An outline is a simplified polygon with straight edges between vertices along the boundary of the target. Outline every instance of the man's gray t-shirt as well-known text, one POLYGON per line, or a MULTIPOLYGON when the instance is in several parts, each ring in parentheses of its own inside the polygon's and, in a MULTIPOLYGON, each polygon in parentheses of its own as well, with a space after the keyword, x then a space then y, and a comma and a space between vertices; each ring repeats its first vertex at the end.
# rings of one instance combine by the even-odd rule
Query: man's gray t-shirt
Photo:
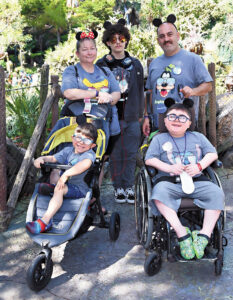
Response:
MULTIPOLYGON (((180 162, 185 165, 190 164, 195 164, 199 162, 207 153, 216 153, 216 149, 214 147, 204 135, 198 132, 192 131, 187 131, 184 137, 178 138, 172 138, 170 134, 166 133, 157 134, 152 140, 146 154, 145 160, 156 158, 167 164, 175 164, 180 162)), ((171 174, 158 170, 158 178, 162 176, 171 176, 171 174)))
MULTIPOLYGON (((94 72, 90 73, 86 72, 79 63, 74 66, 68 66, 64 71, 62 77, 62 85, 61 89, 63 93, 66 89, 76 89, 89 90, 94 89, 99 91, 111 93, 114 92, 120 92, 119 84, 110 70, 106 67, 104 67, 105 72, 100 68, 96 65, 94 65, 94 72), (75 67, 78 69, 76 73, 75 67)), ((101 104, 97 105, 92 103, 90 114, 102 118, 106 117, 108 109, 108 104, 101 104)), ((73 101, 66 100, 73 104, 68 107, 75 115, 79 115, 83 114, 84 108, 84 104, 82 100, 74 103, 73 101)))
MULTIPOLYGON (((177 102, 182 102, 184 97, 180 91, 183 87, 188 86, 191 88, 194 88, 205 82, 209 82, 213 81, 208 71, 199 56, 193 53, 187 51, 181 48, 179 52, 172 56, 168 56, 162 55, 153 60, 150 65, 148 78, 146 84, 146 89, 151 89, 152 91, 153 113, 154 111, 155 125, 157 128, 158 124, 158 120, 157 115, 166 111, 166 108, 163 101, 167 98, 173 98, 177 102)), ((198 115, 199 97, 190 97, 194 100, 196 118, 198 115)))
MULTIPOLYGON (((70 147, 65 147, 65 148, 54 155, 54 156, 59 164, 61 164, 73 166, 79 162, 85 159, 89 159, 94 163, 96 157, 95 152, 91 149, 85 152, 79 154, 74 152, 74 147, 72 146, 68 146, 70 147)), ((78 175, 73 176, 69 178, 68 183, 70 183, 79 187, 80 191, 85 195, 89 189, 87 184, 85 183, 84 178, 88 171, 89 170, 87 170, 82 173, 78 175)))

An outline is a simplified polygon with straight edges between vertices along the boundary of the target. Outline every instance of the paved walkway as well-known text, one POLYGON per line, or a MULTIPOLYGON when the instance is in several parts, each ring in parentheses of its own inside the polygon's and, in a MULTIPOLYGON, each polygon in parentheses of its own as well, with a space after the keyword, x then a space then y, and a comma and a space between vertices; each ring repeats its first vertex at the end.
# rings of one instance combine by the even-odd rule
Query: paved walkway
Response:
POLYGON ((220 175, 226 195, 227 223, 225 234, 228 239, 228 246, 225 250, 225 255, 223 273, 219 278, 215 276, 213 263, 203 261, 195 263, 169 263, 164 259, 161 271, 153 277, 148 277, 144 272, 143 266, 145 257, 144 250, 137 242, 135 228, 133 206, 126 204, 121 205, 113 202, 113 188, 107 181, 103 184, 101 192, 104 205, 111 211, 118 211, 121 216, 121 230, 119 239, 115 242, 110 242, 107 229, 90 228, 89 232, 74 240, 54 248, 53 253, 54 270, 52 278, 47 287, 38 293, 31 291, 28 287, 26 281, 26 272, 32 260, 41 249, 30 240, 24 229, 25 217, 28 200, 21 200, 17 207, 14 218, 7 232, 0 234, 0 300, 11 299, 79 299, 83 300, 90 299, 112 300, 175 299, 196 300, 200 299, 211 300, 233 299, 233 286, 232 282, 233 272, 233 198, 232 194, 233 178, 233 170, 221 170, 220 175))

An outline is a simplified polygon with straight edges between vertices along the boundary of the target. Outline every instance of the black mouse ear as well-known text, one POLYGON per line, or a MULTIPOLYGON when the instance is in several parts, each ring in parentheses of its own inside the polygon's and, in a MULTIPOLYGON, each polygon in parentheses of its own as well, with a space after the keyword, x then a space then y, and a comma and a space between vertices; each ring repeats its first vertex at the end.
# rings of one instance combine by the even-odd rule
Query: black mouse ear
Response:
POLYGON ((174 24, 176 21, 176 16, 174 14, 170 14, 167 18, 167 22, 170 23, 174 24))
POLYGON ((98 36, 98 32, 96 30, 92 29, 91 31, 92 31, 94 35, 94 39, 96 39, 98 36))
POLYGON ((120 19, 119 19, 117 23, 122 25, 125 26, 126 24, 126 20, 122 18, 120 19))
POLYGON ((153 19, 152 23, 155 27, 159 27, 162 23, 162 21, 163 20, 157 18, 153 19))
POLYGON ((172 106, 174 103, 175 105, 175 100, 172 98, 166 98, 164 102, 164 105, 168 108, 172 106))
POLYGON ((105 21, 103 25, 103 26, 105 29, 109 29, 112 25, 113 24, 109 21, 105 21))
POLYGON ((185 98, 183 101, 183 105, 188 108, 192 108, 194 104, 193 100, 189 98, 185 98))
POLYGON ((77 32, 76 34, 76 38, 79 42, 80 41, 80 37, 82 33, 81 31, 79 32, 77 32))

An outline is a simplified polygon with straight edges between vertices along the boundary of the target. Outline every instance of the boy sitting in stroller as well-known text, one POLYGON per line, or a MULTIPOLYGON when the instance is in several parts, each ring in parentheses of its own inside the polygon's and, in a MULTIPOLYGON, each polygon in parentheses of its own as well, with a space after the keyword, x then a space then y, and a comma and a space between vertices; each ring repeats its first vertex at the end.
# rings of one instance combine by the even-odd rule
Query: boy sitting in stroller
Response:
POLYGON ((77 126, 71 140, 73 145, 65 148, 59 152, 53 155, 39 157, 34 162, 35 167, 40 168, 40 165, 47 162, 71 165, 71 168, 62 173, 57 179, 57 182, 55 187, 53 196, 50 201, 48 208, 42 218, 32 222, 28 222, 25 227, 33 234, 38 234, 46 231, 50 229, 52 225, 52 219, 63 203, 63 198, 84 198, 89 188, 85 182, 84 178, 88 170, 95 161, 95 152, 91 149, 96 146, 97 130, 93 124, 89 123, 85 123, 77 126))
POLYGON ((170 98, 165 100, 165 104, 168 108, 165 114, 164 121, 168 132, 157 134, 153 139, 146 154, 145 160, 146 164, 155 168, 158 170, 157 178, 152 193, 151 199, 152 209, 154 204, 159 211, 170 224, 177 234, 181 255, 185 259, 189 260, 196 256, 199 260, 204 254, 204 250, 208 243, 213 230, 221 212, 224 208, 224 194, 221 188, 209 180, 206 176, 202 175, 202 171, 210 165, 218 157, 215 149, 202 133, 187 131, 191 124, 191 114, 190 109, 194 103, 189 99, 184 100, 183 104, 174 104, 174 100, 170 98), (202 228, 200 231, 195 230, 192 233, 188 227, 183 226, 178 217, 177 212, 180 206, 181 198, 188 198, 195 198, 194 203, 201 208, 205 210, 202 228))

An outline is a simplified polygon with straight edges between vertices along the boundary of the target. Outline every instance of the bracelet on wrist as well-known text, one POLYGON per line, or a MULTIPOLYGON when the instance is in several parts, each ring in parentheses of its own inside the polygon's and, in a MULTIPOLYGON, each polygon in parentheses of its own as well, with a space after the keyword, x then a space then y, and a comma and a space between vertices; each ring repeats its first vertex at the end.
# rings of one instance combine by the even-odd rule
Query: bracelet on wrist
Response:
POLYGON ((150 118, 149 117, 148 115, 144 115, 144 119, 146 118, 150 118))
POLYGON ((94 97, 98 97, 99 96, 99 92, 100 91, 96 90, 96 96, 94 97))
POLYGON ((198 163, 197 164, 199 171, 202 171, 203 170, 201 165, 202 164, 198 163))

